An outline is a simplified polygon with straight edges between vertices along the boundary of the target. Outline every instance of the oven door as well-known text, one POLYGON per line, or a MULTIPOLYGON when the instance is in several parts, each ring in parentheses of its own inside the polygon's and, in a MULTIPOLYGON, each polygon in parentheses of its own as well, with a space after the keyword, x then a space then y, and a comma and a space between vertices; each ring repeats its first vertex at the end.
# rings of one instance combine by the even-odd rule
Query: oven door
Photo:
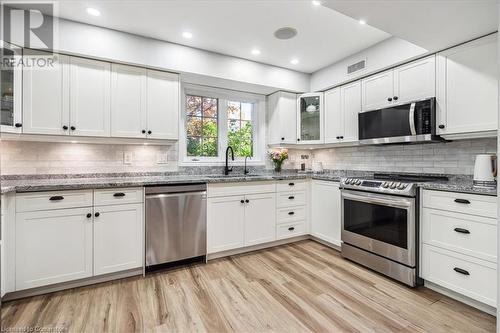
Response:
POLYGON ((415 253, 416 232, 415 209, 415 198, 401 197, 389 195, 346 190, 342 190, 342 225, 341 238, 343 242, 371 252, 395 261, 410 267, 415 267, 416 262, 415 253))

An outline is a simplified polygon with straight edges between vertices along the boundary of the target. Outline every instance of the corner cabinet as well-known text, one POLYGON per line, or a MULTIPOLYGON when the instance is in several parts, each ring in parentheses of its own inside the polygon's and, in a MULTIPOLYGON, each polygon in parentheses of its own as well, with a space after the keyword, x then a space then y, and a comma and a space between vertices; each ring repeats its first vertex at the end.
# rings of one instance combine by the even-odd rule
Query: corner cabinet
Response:
POLYGON ((297 102, 297 128, 298 136, 297 143, 306 144, 316 144, 324 142, 324 134, 323 128, 324 124, 323 103, 323 93, 310 93, 299 95, 297 102))
POLYGON ((495 135, 498 127, 498 55, 497 34, 493 34, 447 50, 437 54, 437 110, 438 134, 443 135, 488 136, 487 134, 495 135))
POLYGON ((269 95, 267 100, 268 104, 268 129, 269 145, 292 144, 297 144, 297 94, 280 91, 273 94, 269 95))
MULTIPOLYGON (((22 129, 22 67, 18 66, 10 68, 6 67, 1 69, 0 82, 0 132, 21 133, 22 129)), ((0 40, 0 49, 2 53, 2 57, 8 58, 13 58, 15 63, 20 63, 22 56, 22 50, 0 40)))

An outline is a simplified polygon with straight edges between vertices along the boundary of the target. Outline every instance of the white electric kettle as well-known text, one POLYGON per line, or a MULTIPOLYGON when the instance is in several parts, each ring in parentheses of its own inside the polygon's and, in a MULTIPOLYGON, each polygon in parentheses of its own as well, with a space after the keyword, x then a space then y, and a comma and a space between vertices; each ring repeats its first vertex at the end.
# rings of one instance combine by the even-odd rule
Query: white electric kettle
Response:
POLYGON ((479 154, 481 155, 476 155, 474 171, 474 186, 491 187, 496 187, 497 165, 497 159, 495 155, 487 154, 479 154))

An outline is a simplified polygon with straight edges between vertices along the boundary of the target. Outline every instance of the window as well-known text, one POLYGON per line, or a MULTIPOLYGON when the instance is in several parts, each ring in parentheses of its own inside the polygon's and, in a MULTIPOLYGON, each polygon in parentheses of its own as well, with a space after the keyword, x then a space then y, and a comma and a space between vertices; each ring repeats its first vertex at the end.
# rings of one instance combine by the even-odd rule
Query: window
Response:
POLYGON ((183 90, 184 94, 181 124, 185 130, 179 143, 180 163, 186 165, 195 165, 201 163, 219 165, 224 163, 226 147, 231 146, 234 151, 235 160, 232 164, 239 164, 246 157, 250 157, 249 164, 263 164, 264 160, 262 155, 265 150, 265 122, 265 96, 249 94, 207 87, 200 87, 192 85, 185 85, 183 90))

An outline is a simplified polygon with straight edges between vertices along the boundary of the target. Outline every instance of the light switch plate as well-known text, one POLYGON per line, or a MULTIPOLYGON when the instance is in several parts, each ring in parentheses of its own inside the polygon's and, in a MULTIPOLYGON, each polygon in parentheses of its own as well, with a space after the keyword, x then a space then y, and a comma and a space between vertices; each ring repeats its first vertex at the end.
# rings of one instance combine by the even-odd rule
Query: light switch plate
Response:
POLYGON ((166 164, 168 163, 168 159, 167 154, 166 152, 158 152, 156 155, 156 163, 159 164, 166 164))
POLYGON ((129 165, 132 164, 133 154, 132 152, 124 152, 123 159, 123 164, 129 165))

